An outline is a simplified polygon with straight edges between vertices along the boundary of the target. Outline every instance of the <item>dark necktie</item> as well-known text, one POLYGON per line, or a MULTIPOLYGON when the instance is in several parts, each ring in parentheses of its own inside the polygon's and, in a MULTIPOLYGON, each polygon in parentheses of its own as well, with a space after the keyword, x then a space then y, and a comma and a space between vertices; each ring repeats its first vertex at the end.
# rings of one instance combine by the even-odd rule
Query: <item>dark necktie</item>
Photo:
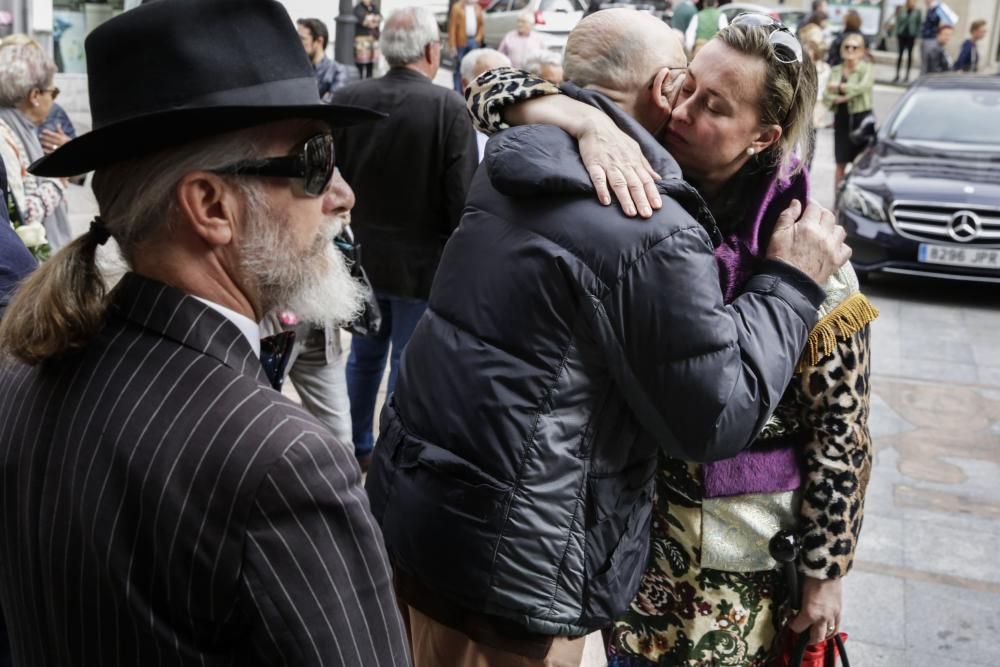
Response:
POLYGON ((295 331, 286 331, 261 339, 260 356, 261 364, 273 388, 280 392, 283 384, 284 374, 295 340, 295 331))

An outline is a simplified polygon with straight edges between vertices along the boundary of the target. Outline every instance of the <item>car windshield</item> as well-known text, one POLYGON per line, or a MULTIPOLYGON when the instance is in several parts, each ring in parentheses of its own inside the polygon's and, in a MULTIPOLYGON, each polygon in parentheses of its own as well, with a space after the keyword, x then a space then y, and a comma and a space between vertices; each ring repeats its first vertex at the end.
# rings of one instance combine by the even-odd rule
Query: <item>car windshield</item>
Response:
POLYGON ((938 148, 971 151, 996 151, 1000 146, 1000 138, 997 131, 997 120, 1000 116, 1000 90, 925 89, 917 91, 907 99, 890 128, 889 135, 891 139, 906 143, 912 142, 938 148))

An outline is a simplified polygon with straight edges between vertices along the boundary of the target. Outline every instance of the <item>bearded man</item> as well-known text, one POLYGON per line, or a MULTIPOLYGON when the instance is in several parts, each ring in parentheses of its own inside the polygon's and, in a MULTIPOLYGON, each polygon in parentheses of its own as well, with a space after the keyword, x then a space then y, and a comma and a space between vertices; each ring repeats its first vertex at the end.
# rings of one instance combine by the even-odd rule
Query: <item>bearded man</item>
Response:
POLYGON ((280 306, 317 321, 349 319, 359 304, 359 291, 331 242, 338 220, 354 206, 354 194, 335 170, 331 128, 378 117, 365 109, 321 104, 308 62, 286 11, 273 0, 158 0, 110 20, 92 33, 86 42, 95 129, 32 165, 34 173, 60 177, 95 170, 94 187, 101 213, 88 231, 40 268, 18 291, 0 328, 0 597, 17 665, 407 665, 408 657, 379 533, 371 518, 352 453, 308 413, 272 389, 264 367, 281 368, 273 359, 260 359, 257 319, 280 306), (95 251, 112 237, 132 271, 108 294, 95 262, 95 251), (153 60, 120 57, 140 51, 158 54, 153 60))

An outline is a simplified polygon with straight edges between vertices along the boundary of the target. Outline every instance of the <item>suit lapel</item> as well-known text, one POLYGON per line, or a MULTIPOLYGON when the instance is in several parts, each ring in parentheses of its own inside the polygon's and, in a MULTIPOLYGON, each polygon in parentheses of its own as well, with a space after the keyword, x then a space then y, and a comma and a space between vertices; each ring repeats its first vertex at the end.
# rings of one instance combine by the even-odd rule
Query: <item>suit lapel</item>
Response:
POLYGON ((262 385, 271 387, 267 377, 251 346, 238 327, 218 312, 196 299, 166 284, 129 272, 121 280, 111 295, 111 309, 122 318, 185 346, 212 357, 238 372, 255 379, 262 385))

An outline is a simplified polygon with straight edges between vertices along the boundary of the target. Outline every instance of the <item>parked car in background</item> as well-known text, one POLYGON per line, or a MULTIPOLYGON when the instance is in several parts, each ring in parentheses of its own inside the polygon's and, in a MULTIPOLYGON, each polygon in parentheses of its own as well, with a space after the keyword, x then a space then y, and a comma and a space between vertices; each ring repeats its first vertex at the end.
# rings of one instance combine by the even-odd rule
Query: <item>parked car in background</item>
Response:
POLYGON ((547 49, 562 52, 569 33, 582 18, 587 5, 583 0, 495 0, 485 11, 484 22, 485 42, 487 47, 496 48, 507 33, 515 29, 518 15, 526 12, 532 14, 535 22, 535 31, 543 37, 547 49))
POLYGON ((1000 113, 1000 76, 938 75, 918 79, 897 103, 876 136, 875 143, 858 160, 844 182, 838 197, 838 217, 848 234, 848 242, 853 250, 852 262, 861 277, 876 271, 1000 283, 1000 134, 997 130, 1000 113))

